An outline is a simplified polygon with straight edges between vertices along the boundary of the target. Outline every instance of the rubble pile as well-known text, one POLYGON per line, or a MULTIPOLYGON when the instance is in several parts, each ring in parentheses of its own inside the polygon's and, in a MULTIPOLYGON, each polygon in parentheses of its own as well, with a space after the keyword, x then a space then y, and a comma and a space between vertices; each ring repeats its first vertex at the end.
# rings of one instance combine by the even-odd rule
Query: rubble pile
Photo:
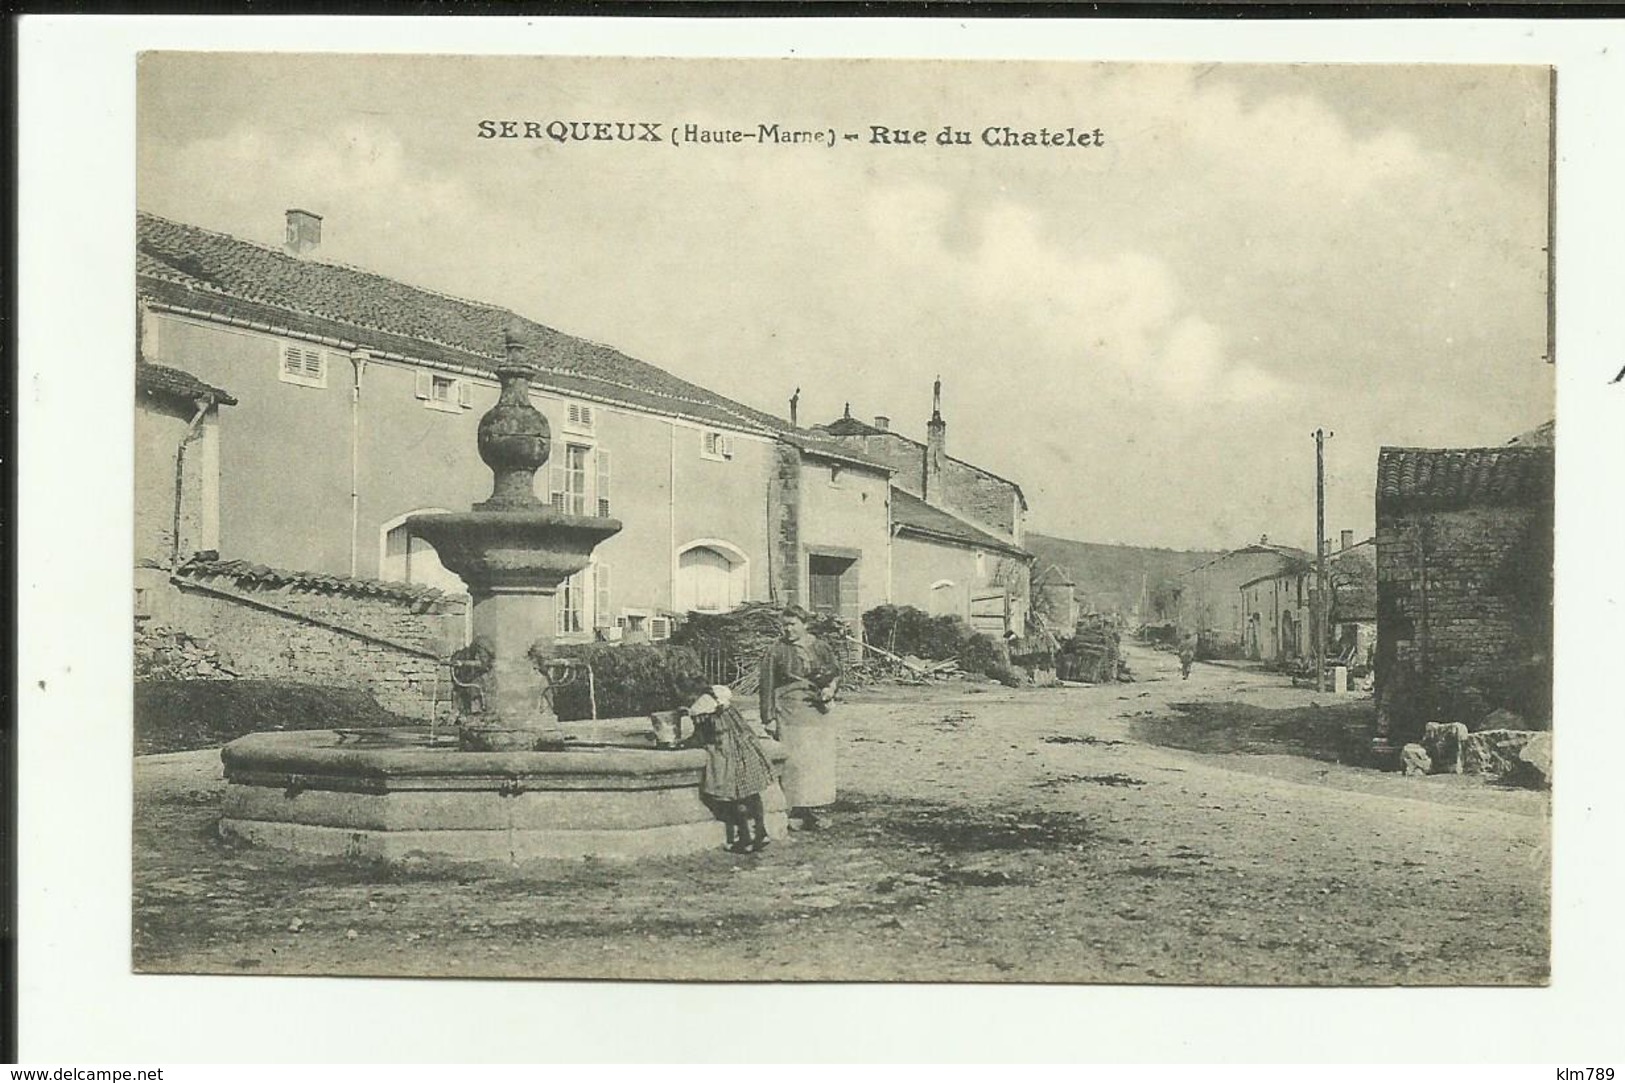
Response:
POLYGON ((145 627, 138 621, 135 635, 134 652, 134 676, 137 681, 164 680, 230 680, 238 676, 230 659, 215 648, 183 631, 163 626, 145 627))

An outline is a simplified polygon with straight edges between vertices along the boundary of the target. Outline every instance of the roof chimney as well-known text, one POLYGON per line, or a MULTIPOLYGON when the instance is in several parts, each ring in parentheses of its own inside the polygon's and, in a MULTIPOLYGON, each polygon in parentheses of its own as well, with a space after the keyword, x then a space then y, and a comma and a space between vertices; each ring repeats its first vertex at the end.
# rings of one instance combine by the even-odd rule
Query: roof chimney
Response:
POLYGON ((932 415, 927 427, 928 438, 924 466, 922 493, 927 503, 940 504, 944 496, 942 479, 946 456, 945 447, 945 434, 946 426, 940 412, 941 380, 939 375, 933 384, 933 406, 932 415))
POLYGON ((308 211, 297 209, 287 209, 286 216, 285 252, 296 257, 304 257, 315 251, 321 244, 321 216, 308 211))
POLYGON ((873 427, 881 432, 885 432, 889 431, 889 424, 890 418, 886 415, 875 415, 873 427))
POLYGON ((1353 537, 1354 531, 1346 529, 1341 531, 1340 536, 1340 550, 1349 550, 1353 545, 1353 537))

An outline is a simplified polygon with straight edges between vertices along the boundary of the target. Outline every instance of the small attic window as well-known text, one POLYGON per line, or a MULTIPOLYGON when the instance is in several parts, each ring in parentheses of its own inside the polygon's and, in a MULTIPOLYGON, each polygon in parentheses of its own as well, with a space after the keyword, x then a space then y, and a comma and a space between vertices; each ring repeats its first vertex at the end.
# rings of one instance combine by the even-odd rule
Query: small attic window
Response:
POLYGON ((702 434, 701 453, 702 458, 717 460, 731 460, 734 455, 733 437, 723 433, 712 431, 706 431, 702 434))
POLYGON ((589 434, 593 432, 595 421, 595 408, 590 404, 575 402, 566 403, 564 426, 567 430, 576 432, 589 434))
POLYGON ((472 406, 471 385, 467 380, 435 372, 419 371, 416 375, 415 395, 429 408, 450 412, 459 412, 472 406))
POLYGON ((325 388, 327 381, 326 355, 320 350, 296 345, 286 345, 282 353, 279 376, 282 381, 308 387, 325 388))

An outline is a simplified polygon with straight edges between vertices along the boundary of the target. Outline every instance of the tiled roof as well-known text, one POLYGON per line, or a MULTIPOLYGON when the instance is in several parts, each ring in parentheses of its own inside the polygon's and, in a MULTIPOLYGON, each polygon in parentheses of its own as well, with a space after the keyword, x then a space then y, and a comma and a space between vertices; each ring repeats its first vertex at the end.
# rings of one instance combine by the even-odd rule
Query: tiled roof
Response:
POLYGON ((153 393, 168 394, 188 401, 208 397, 223 405, 237 405, 237 400, 227 392, 206 383, 191 373, 171 367, 156 365, 138 359, 136 365, 136 389, 153 393))
POLYGON ((902 490, 893 487, 891 492, 892 518, 894 525, 899 529, 975 547, 1023 557, 1031 556, 1026 551, 981 529, 902 490))
POLYGON ((819 433, 802 430, 787 430, 779 434, 780 439, 798 448, 807 454, 856 465, 890 475, 895 472, 892 467, 819 433))
POLYGON ((137 221, 137 272, 142 296, 167 306, 259 326, 343 342, 414 360, 490 372, 504 355, 505 332, 512 328, 527 349, 527 360, 541 368, 537 386, 764 435, 798 431, 783 420, 734 401, 601 344, 574 337, 501 308, 425 290, 358 269, 288 255, 272 248, 145 213, 137 221))
POLYGON ((1488 448, 1448 449, 1382 448, 1378 456, 1377 505, 1408 505, 1447 506, 1531 504, 1552 500, 1555 480, 1554 450, 1548 447, 1511 445, 1488 448))
POLYGON ((1301 567, 1313 564, 1313 553, 1295 547, 1259 542, 1220 554, 1182 574, 1187 576, 1219 564, 1238 556, 1269 554, 1279 557, 1282 562, 1278 571, 1259 576, 1245 584, 1290 573, 1301 567))
POLYGON ((442 591, 421 585, 283 570, 241 560, 219 560, 205 555, 195 557, 175 570, 175 577, 202 582, 224 578, 241 587, 289 588, 309 592, 380 598, 412 604, 419 611, 429 611, 450 598, 442 591))
MULTIPOLYGON (((891 436, 920 450, 923 455, 928 446, 889 428, 884 430, 846 415, 831 422, 814 426, 812 431, 826 433, 833 437, 866 436, 880 435, 891 436)), ((947 455, 951 461, 981 474, 990 479, 1011 486, 1015 491, 1023 509, 1029 507, 1019 484, 979 466, 947 455)))
POLYGON ((890 430, 882 430, 850 416, 844 416, 836 420, 818 427, 834 436, 865 435, 874 435, 890 430))

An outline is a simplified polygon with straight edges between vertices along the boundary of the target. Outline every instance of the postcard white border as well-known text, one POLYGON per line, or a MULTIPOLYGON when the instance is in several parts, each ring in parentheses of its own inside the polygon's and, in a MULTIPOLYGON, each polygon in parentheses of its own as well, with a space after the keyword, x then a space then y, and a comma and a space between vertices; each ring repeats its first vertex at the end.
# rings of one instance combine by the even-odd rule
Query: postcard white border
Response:
POLYGON ((1625 98, 1625 22, 1212 22, 911 20, 425 19, 30 16, 19 21, 20 228, 19 510, 20 1019, 23 1057, 34 1062, 761 1060, 1364 1061, 1578 1062, 1615 1052, 1620 972, 1620 729, 1620 571, 1623 384, 1606 382, 1625 362, 1625 206, 1620 114, 1625 98), (1559 629, 1554 980, 1549 990, 1321 990, 829 985, 728 987, 634 984, 132 976, 129 970, 129 354, 133 338, 134 56, 143 49, 715 56, 983 58, 1556 64, 1559 69, 1559 629), (717 1026, 743 999, 765 1024, 741 1034, 717 1026))

